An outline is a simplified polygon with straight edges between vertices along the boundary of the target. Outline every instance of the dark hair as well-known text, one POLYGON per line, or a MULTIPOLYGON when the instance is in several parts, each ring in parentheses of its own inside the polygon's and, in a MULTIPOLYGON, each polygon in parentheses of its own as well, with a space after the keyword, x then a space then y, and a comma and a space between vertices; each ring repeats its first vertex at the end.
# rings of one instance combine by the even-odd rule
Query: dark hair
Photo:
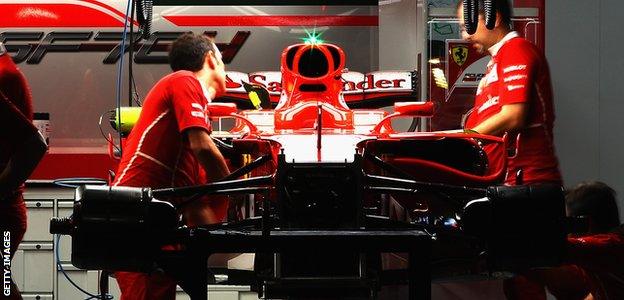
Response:
MULTIPOLYGON (((492 0, 497 12, 501 15, 501 20, 508 28, 512 29, 511 15, 512 17, 512 9, 510 4, 508 0, 492 0)), ((485 16, 485 0, 475 0, 478 4, 479 10, 479 14, 485 16)), ((458 0, 457 9, 463 6, 463 0, 458 0)))
POLYGON ((210 51, 216 53, 217 49, 212 39, 205 35, 201 34, 196 34, 191 32, 187 32, 179 36, 172 44, 169 53, 169 63, 172 71, 185 70, 196 72, 202 69, 206 55, 210 51))
POLYGON ((589 216, 592 227, 591 229, 593 233, 603 233, 611 230, 620 224, 616 196, 616 192, 610 187, 603 182, 595 181, 590 181, 581 183, 566 193, 566 205, 570 216, 589 216))

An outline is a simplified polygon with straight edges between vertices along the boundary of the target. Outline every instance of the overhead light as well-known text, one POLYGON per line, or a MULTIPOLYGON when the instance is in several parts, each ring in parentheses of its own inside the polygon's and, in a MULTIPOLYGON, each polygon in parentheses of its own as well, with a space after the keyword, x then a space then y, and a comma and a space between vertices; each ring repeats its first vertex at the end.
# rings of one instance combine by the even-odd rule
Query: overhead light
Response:
POLYGON ((316 32, 316 28, 314 28, 312 32, 308 32, 310 31, 304 29, 307 35, 307 37, 303 38, 303 42, 307 45, 317 45, 322 44, 325 42, 320 38, 322 34, 323 33, 318 33, 316 32))
POLYGON ((439 58, 435 58, 431 59, 428 61, 430 65, 431 64, 440 64, 441 62, 439 58))

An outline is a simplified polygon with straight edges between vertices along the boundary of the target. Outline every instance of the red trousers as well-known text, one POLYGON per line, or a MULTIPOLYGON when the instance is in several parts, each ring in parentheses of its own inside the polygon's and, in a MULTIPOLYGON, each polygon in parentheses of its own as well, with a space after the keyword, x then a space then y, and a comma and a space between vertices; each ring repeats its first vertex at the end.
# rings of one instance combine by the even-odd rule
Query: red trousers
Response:
MULTIPOLYGON (((158 273, 150 274, 130 272, 115 272, 115 276, 121 291, 121 300, 174 300, 176 292, 176 281, 167 275, 158 273)), ((210 217, 215 219, 209 222, 221 222, 225 220, 227 213, 228 203, 225 198, 214 198, 209 204, 210 209, 214 215, 210 217)), ((166 245, 163 249, 173 250, 178 245, 166 245)), ((191 224, 191 226, 195 226, 199 224, 191 224)))
POLYGON ((130 272, 115 272, 116 279, 121 291, 121 300, 175 300, 176 296, 176 282, 171 278, 164 274, 159 273, 149 274, 130 272))
MULTIPOLYGON (((10 258, 12 259, 26 231, 27 224, 26 215, 26 207, 21 193, 19 193, 12 199, 0 199, 0 232, 2 235, 2 240, 4 245, 4 238, 6 233, 10 234, 10 258)), ((22 298, 18 289, 14 283, 11 283, 11 291, 9 296, 5 296, 4 289, 0 294, 0 299, 5 300, 21 300, 22 298)))
POLYGON ((558 299, 584 299, 590 292, 590 279, 584 270, 577 266, 573 265, 564 265, 559 267, 531 270, 504 281, 503 286, 505 295, 508 300, 547 300, 545 289, 547 287, 551 294, 558 299))

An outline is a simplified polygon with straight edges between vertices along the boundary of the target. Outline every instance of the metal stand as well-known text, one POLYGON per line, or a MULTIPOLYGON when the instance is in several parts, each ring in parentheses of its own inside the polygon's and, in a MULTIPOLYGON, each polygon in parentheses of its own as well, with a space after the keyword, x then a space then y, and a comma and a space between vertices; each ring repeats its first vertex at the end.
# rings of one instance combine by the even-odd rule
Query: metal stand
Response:
MULTIPOLYGON (((314 249, 329 247, 343 251, 374 253, 391 252, 409 252, 408 282, 409 286, 409 299, 430 299, 431 295, 430 284, 430 268, 429 264, 430 236, 418 230, 392 231, 297 231, 274 230, 267 235, 263 235, 262 231, 251 231, 247 232, 224 230, 208 230, 200 228, 188 231, 188 236, 190 240, 186 251, 171 252, 160 259, 158 263, 167 273, 177 279, 181 287, 194 300, 208 300, 207 292, 208 274, 206 262, 209 255, 207 251, 211 253, 229 253, 252 252, 279 253, 283 251, 294 251, 302 253, 314 253, 314 249)), ((283 278, 262 279, 261 286, 270 285, 291 288, 313 284, 326 285, 344 283, 356 284, 357 278, 283 278)), ((360 280, 360 285, 366 281, 360 280)))

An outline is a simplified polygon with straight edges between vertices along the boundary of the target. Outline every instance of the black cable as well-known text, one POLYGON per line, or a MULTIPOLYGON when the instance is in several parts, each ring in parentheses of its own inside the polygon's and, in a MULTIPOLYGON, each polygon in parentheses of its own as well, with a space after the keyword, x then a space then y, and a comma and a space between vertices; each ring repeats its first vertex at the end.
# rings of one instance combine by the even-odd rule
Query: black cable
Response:
POLYGON ((102 128, 102 121, 104 114, 109 113, 109 114, 115 112, 115 110, 110 110, 106 112, 101 114, 99 118, 98 125, 101 133, 104 138, 108 143, 112 144, 115 149, 120 153, 121 153, 121 149, 116 145, 115 145, 114 141, 113 141, 106 136, 102 128))
POLYGON ((133 52, 134 44, 134 27, 135 5, 135 1, 131 0, 130 15, 130 21, 129 44, 129 57, 128 68, 129 80, 128 84, 129 88, 128 93, 128 106, 132 108, 133 96, 133 88, 135 87, 133 84, 133 56, 134 50, 133 52))
MULTIPOLYGON (((120 60, 118 65, 116 91, 116 106, 117 110, 116 113, 117 117, 117 121, 121 124, 121 107, 122 83, 123 63, 125 55, 125 49, 127 34, 128 26, 127 24, 130 13, 130 8, 133 0, 128 0, 125 15, 123 32, 121 42, 120 60)), ((120 142, 119 147, 121 155, 123 153, 122 136, 122 132, 118 130, 120 142)))
POLYGON ((131 76, 131 80, 134 93, 133 94, 133 100, 137 106, 142 107, 142 103, 140 100, 140 96, 138 92, 134 76, 131 76))
POLYGON ((56 238, 56 244, 55 251, 56 261, 57 267, 68 281, 72 285, 81 292, 88 296, 90 296, 84 300, 91 299, 93 299, 111 300, 115 297, 109 294, 106 295, 105 299, 104 299, 99 295, 95 295, 85 290, 76 284, 68 275, 60 262, 60 239, 61 235, 57 233, 56 238))
MULTIPOLYGON (((65 270, 60 262, 60 240, 61 234, 55 235, 56 241, 55 250, 54 248, 57 266, 57 267, 68 281, 72 285, 77 289, 89 297, 84 300, 94 299, 109 300, 115 299, 112 295, 108 294, 103 298, 99 295, 95 295, 90 293, 79 286, 68 276, 65 270)), ((107 184, 107 181, 99 178, 76 177, 74 178, 63 178, 54 180, 53 184, 64 187, 75 188, 81 185, 88 184, 98 184, 103 185, 107 184)))
MULTIPOLYGON (((94 295, 92 296, 91 296, 87 298, 84 299, 86 300, 97 299, 101 299, 103 298, 99 295, 94 295)), ((105 300, 111 300, 115 298, 112 295, 108 294, 106 294, 105 300)))
POLYGON ((135 15, 138 16, 139 12, 137 12, 137 6, 140 5, 140 0, 135 6, 135 1, 133 0, 131 7, 131 14, 130 33, 129 66, 129 106, 132 106, 132 100, 137 106, 141 107, 142 105, 138 91, 133 73, 134 53, 135 43, 136 41, 134 37, 134 25, 135 15))
POLYGON ((418 129, 420 128, 421 120, 422 119, 418 117, 414 117, 410 125, 410 126, 407 131, 410 132, 414 132, 418 129))

